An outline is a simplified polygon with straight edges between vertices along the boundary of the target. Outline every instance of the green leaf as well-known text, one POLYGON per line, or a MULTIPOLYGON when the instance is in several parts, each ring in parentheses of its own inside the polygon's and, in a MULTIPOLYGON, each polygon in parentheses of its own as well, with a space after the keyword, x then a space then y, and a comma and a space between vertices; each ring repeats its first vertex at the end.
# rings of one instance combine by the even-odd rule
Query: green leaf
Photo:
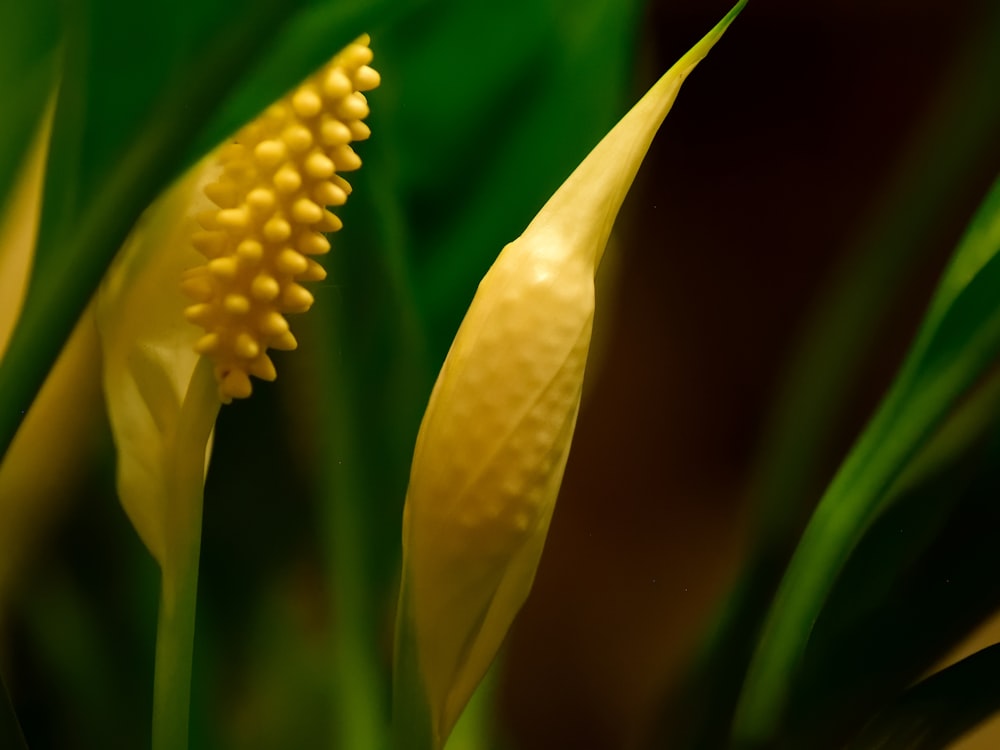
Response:
POLYGON ((978 380, 1000 351, 1000 257, 1000 181, 996 182, 983 202, 946 270, 910 353, 884 401, 828 488, 804 534, 779 589, 748 672, 734 722, 734 738, 751 746, 769 741, 778 729, 812 628, 837 577, 862 535, 884 505, 885 493, 960 396, 978 380))
POLYGON ((995 530, 1000 519, 995 499, 1000 486, 1000 436, 996 428, 996 386, 994 381, 991 428, 966 445, 945 465, 930 469, 924 480, 901 493, 872 525, 843 570, 814 628, 790 704, 787 734, 809 747, 836 747, 877 710, 938 662, 947 651, 1000 605, 1000 589, 981 573, 1000 564, 1000 550, 995 543, 995 530))
POLYGON ((396 124, 399 139, 413 145, 395 154, 408 217, 415 229, 412 253, 419 309, 428 322, 431 352, 440 361, 479 281, 501 247, 519 234, 547 199, 626 108, 635 60, 637 30, 645 4, 637 0, 609 3, 598 0, 516 0, 492 8, 489 34, 481 33, 482 14, 474 4, 456 4, 438 12, 420 35, 401 27, 391 31, 386 46, 386 81, 397 73, 413 84, 399 90, 396 124))
POLYGON ((855 740, 847 746, 847 750, 941 750, 1000 709, 1000 682, 996 679, 1000 670, 1000 643, 980 651, 922 681, 903 694, 869 723, 855 740))

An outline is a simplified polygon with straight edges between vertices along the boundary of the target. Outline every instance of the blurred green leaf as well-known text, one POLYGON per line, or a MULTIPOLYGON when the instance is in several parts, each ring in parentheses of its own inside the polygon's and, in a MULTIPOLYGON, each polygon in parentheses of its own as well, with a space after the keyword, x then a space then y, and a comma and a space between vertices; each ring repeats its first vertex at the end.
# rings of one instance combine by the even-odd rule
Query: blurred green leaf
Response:
POLYGON ((480 279, 504 245, 517 237, 549 196, 627 108, 635 56, 637 29, 644 3, 637 0, 609 3, 598 0, 517 0, 490 8, 490 34, 479 32, 484 17, 479 6, 463 4, 443 10, 416 33, 402 27, 391 30, 386 44, 387 74, 392 79, 394 69, 402 81, 393 123, 398 129, 392 134, 406 217, 413 232, 410 246, 418 308, 427 322, 430 351, 439 364, 480 279))
POLYGON ((1000 180, 987 195, 946 270, 910 353, 885 399, 828 488, 806 530, 779 589, 748 672, 734 724, 736 741, 753 745, 770 740, 777 731, 812 628, 837 577, 862 535, 884 505, 886 492, 959 397, 978 380, 1000 351, 1000 257, 1000 180))
POLYGON ((871 721, 856 739, 847 746, 847 750, 941 750, 1000 709, 1000 681, 996 678, 1000 670, 1000 643, 982 650, 922 681, 907 691, 871 721))
POLYGON ((1000 438, 994 422, 988 433, 977 438, 946 465, 931 472, 920 485, 908 487, 872 525, 843 570, 814 629, 790 703, 787 735, 810 747, 836 747, 876 711, 939 661, 956 643, 1000 605, 1000 586, 982 578, 982 572, 1000 564, 1000 550, 995 543, 995 530, 1000 519, 995 499, 1000 488, 1000 438))
POLYGON ((252 116, 283 95, 295 84, 322 66, 336 52, 361 33, 376 30, 372 43, 378 57, 384 44, 378 29, 404 27, 430 14, 437 7, 447 6, 448 2, 423 0, 298 0, 304 6, 269 38, 265 39, 258 54, 247 62, 246 69, 223 104, 216 111, 198 136, 185 163, 191 163, 237 130, 252 116))

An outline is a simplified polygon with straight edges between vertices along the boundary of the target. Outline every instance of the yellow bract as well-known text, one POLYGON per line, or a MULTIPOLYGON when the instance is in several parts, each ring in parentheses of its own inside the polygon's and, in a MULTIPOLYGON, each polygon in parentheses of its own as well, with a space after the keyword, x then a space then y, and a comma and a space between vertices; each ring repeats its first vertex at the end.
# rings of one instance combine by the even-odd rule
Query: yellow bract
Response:
MULTIPOLYGON (((183 317, 187 301, 180 289, 180 279, 185 270, 200 262, 200 255, 190 246, 189 237, 196 228, 190 209, 209 204, 198 189, 213 172, 203 165, 195 168, 147 209, 114 262, 97 294, 95 308, 103 358, 103 387, 117 458, 116 472, 119 500, 143 541, 162 566, 168 550, 169 480, 174 469, 168 458, 182 435, 177 434, 178 421, 200 356, 193 350, 200 331, 183 317)), ((207 453, 207 443, 200 450, 207 453)))
POLYGON ((446 736, 493 657, 531 585, 563 475, 578 410, 594 312, 593 260, 562 252, 567 246, 528 235, 505 249, 482 282, 437 381, 418 437, 404 518, 405 569, 427 688, 436 711, 436 734, 446 736))
POLYGON ((684 78, 711 48, 741 8, 741 2, 717 27, 676 64, 590 154, 547 203, 518 240, 505 247, 481 283, 436 381, 417 439, 404 514, 403 545, 404 557, 400 615, 401 649, 415 648, 435 746, 442 746, 476 686, 487 669, 531 587, 558 494, 578 413, 594 312, 594 278, 618 210, 659 125, 671 107, 684 78))

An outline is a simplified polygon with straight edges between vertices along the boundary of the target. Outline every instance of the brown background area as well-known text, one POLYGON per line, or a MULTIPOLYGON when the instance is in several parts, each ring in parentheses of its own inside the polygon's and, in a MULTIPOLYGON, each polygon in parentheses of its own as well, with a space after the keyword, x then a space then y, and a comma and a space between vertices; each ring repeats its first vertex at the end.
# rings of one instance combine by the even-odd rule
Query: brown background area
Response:
MULTIPOLYGON (((752 2, 687 84, 656 141, 625 209, 616 261, 621 288, 598 299, 599 325, 607 336, 603 362, 593 368, 568 471, 534 591, 509 640, 503 707, 519 748, 633 748, 641 742, 658 705, 741 561, 747 479, 778 377, 800 333, 798 325, 843 251, 873 213, 916 125, 933 110, 944 72, 986 8, 986 2, 752 2)), ((942 187, 948 214, 913 252, 920 259, 881 335, 860 390, 846 407, 840 435, 825 464, 831 472, 893 372, 945 258, 1000 162, 997 151, 984 156, 982 174, 968 184, 942 187)), ((648 61, 644 84, 664 70, 727 10, 727 2, 656 2, 647 14, 648 61)))

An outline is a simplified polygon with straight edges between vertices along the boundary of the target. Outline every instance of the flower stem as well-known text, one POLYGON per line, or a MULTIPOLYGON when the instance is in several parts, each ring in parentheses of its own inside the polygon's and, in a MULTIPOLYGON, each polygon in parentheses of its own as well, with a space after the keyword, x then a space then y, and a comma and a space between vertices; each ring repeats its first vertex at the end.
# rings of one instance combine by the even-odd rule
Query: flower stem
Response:
POLYGON ((167 550, 162 565, 161 590, 155 661, 152 750, 185 750, 188 746, 190 700, 206 457, 206 448, 220 407, 210 363, 203 358, 196 367, 165 459, 172 470, 168 472, 167 550))
POLYGON ((196 547, 188 574, 175 580, 171 586, 164 578, 161 593, 155 663, 153 722, 153 750, 185 750, 188 746, 188 734, 190 691, 194 641, 197 582, 198 552, 196 547))

